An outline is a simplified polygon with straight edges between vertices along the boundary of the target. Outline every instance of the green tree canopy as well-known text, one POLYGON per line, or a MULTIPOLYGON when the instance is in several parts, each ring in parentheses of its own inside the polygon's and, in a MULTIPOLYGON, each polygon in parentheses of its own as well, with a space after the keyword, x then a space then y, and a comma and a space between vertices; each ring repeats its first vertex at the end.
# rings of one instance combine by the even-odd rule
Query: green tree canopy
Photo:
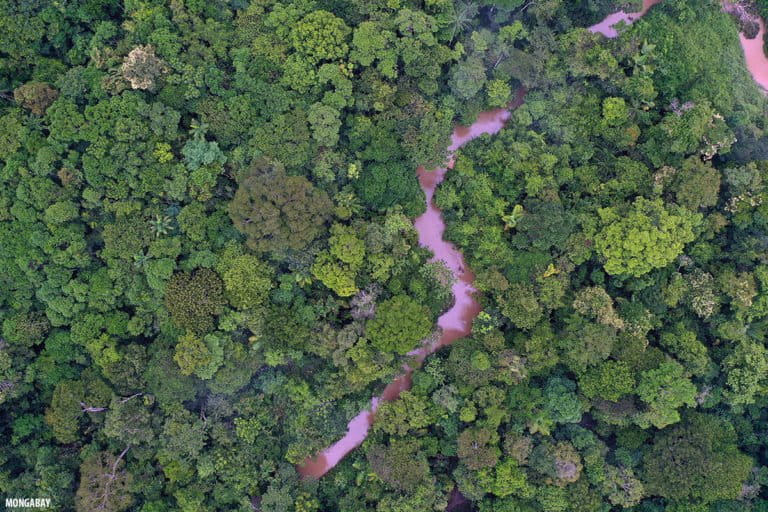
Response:
POLYGON ((405 354, 417 347, 419 343, 429 335, 432 329, 431 316, 427 307, 419 304, 411 298, 405 295, 398 295, 377 305, 375 317, 366 323, 366 335, 374 347, 382 351, 393 351, 399 354, 405 354))
POLYGON ((118 457, 106 452, 98 452, 85 459, 80 467, 80 482, 77 490, 75 503, 77 512, 82 512, 94 510, 106 510, 118 512, 128 509, 134 501, 131 491, 131 486, 133 482, 133 475, 125 469, 124 451, 118 457))
POLYGON ((292 44, 296 51, 313 63, 325 60, 335 60, 343 58, 347 55, 349 48, 346 41, 351 31, 343 20, 324 10, 318 10, 308 14, 293 27, 290 35, 292 44))
POLYGON ((229 214, 236 228, 247 236, 247 245, 258 252, 277 251, 288 249, 302 249, 320 234, 333 206, 326 193, 314 187, 306 178, 299 176, 287 176, 278 164, 266 171, 255 166, 241 179, 236 193, 229 206, 229 214))
POLYGON ((738 450, 736 433, 729 423, 715 416, 691 413, 681 425, 660 433, 653 445, 643 456, 643 473, 647 488, 650 494, 664 497, 674 501, 698 501, 709 503, 718 500, 737 499, 753 465, 752 459, 738 450))
POLYGON ((423 452, 420 448, 418 440, 403 440, 393 439, 388 446, 374 446, 367 453, 367 458, 372 470, 388 485, 396 489, 407 492, 412 491, 419 485, 425 482, 430 476, 429 466, 423 452))
POLYGON ((204 333, 213 329, 215 316, 220 314, 225 303, 223 285, 222 281, 218 274, 210 269, 202 268, 191 273, 183 272, 174 274, 168 282, 165 289, 165 304, 175 324, 182 329, 186 329, 198 333, 204 333))
POLYGON ((679 421, 680 417, 677 409, 684 405, 695 406, 696 386, 685 376, 683 367, 675 361, 666 361, 655 369, 642 372, 637 388, 637 394, 649 406, 649 411, 645 413, 642 422, 648 421, 659 429, 679 421))
POLYGON ((692 213, 679 207, 667 207, 659 200, 650 201, 641 197, 636 199, 628 211, 622 214, 615 208, 606 208, 598 210, 603 226, 595 238, 595 247, 604 262, 606 272, 613 274, 640 276, 654 269, 665 267, 681 254, 685 245, 694 239, 694 230, 702 221, 701 215, 692 213))

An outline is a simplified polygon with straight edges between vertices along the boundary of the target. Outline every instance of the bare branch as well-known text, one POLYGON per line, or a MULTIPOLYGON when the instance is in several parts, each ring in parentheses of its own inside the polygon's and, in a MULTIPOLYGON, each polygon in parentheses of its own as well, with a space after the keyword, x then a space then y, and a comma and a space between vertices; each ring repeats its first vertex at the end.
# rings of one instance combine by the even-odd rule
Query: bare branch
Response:
POLYGON ((100 510, 105 510, 109 496, 109 490, 110 486, 116 477, 117 475, 117 467, 122 459, 130 448, 129 444, 121 453, 117 458, 114 463, 110 475, 108 475, 108 479, 109 478, 104 487, 104 491, 102 496, 102 500, 98 508, 100 510))
POLYGON ((81 406, 83 412, 103 412, 108 410, 108 408, 104 407, 95 407, 87 406, 84 402, 80 402, 80 406, 81 406))
POLYGON ((136 397, 141 396, 145 393, 137 393, 129 397, 122 398, 120 401, 120 403, 125 403, 132 399, 136 397))

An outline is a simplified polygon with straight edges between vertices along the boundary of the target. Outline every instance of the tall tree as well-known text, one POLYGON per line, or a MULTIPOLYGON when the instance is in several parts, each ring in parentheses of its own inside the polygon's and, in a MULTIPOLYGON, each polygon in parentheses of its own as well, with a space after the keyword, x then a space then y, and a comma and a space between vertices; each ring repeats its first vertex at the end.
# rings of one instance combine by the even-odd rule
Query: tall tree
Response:
POLYGON ((738 450, 736 433, 729 423, 715 416, 696 413, 691 413, 681 425, 660 433, 650 449, 643 455, 643 473, 647 489, 651 495, 661 496, 676 501, 688 500, 709 503, 717 500, 736 499, 740 494, 753 465, 752 459, 738 450))
POLYGON ((665 267, 681 254, 685 244, 694 240, 694 228, 700 224, 702 217, 678 207, 665 207, 660 200, 650 201, 641 197, 636 199, 629 210, 622 215, 616 208, 600 209, 599 213, 603 226, 595 239, 595 247, 603 260, 606 272, 613 274, 640 276, 656 268, 665 267))
POLYGON ((107 452, 98 452, 85 459, 80 468, 80 483, 77 491, 75 503, 77 512, 93 511, 98 512, 118 512, 128 509, 134 501, 131 491, 134 476, 124 468, 125 464, 124 458, 129 449, 127 446, 117 457, 107 452))
POLYGON ((236 228, 247 236, 247 245, 258 252, 278 251, 289 249, 302 249, 320 235, 332 209, 332 203, 325 192, 314 187, 306 178, 299 176, 287 176, 279 164, 265 168, 253 167, 239 182, 238 189, 229 207, 229 213, 236 228))

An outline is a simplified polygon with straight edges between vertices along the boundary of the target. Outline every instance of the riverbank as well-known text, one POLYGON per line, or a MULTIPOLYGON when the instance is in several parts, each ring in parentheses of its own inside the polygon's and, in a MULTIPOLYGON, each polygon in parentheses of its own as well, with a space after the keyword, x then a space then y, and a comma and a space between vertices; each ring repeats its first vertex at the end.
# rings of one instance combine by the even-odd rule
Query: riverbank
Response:
MULTIPOLYGON (((434 202, 434 192, 453 165, 452 154, 465 144, 482 135, 499 133, 509 119, 512 111, 523 103, 526 91, 520 87, 507 109, 495 109, 481 113, 473 124, 466 126, 457 125, 454 129, 448 149, 449 161, 446 167, 430 171, 421 166, 416 170, 421 189, 424 194, 427 207, 425 212, 414 220, 414 226, 418 234, 419 244, 433 252, 433 261, 442 261, 452 273, 454 280, 452 287, 453 305, 438 318, 439 336, 414 349, 410 354, 420 363, 428 356, 438 350, 471 333, 472 323, 482 308, 473 295, 476 291, 473 285, 475 276, 465 263, 464 256, 454 245, 443 238, 445 223, 441 212, 434 202)), ((405 373, 392 381, 385 389, 380 397, 373 397, 370 410, 363 411, 348 423, 348 434, 316 456, 309 459, 297 469, 303 477, 319 478, 329 471, 347 454, 362 444, 375 418, 375 411, 380 400, 396 400, 402 392, 410 388, 412 368, 406 368, 405 373)))
POLYGON ((768 57, 766 53, 766 45, 765 41, 766 29, 765 21, 760 17, 756 6, 749 2, 723 0, 723 10, 733 16, 741 30, 739 36, 740 42, 745 55, 747 67, 756 82, 763 88, 764 92, 768 93, 768 57))

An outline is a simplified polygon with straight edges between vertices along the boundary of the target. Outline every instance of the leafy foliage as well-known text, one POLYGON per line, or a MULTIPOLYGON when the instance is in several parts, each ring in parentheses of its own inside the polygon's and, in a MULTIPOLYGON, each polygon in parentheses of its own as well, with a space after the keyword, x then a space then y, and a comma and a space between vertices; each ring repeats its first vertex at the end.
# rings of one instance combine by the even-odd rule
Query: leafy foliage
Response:
POLYGON ((426 307, 420 305, 411 298, 405 295, 398 295, 378 305, 375 317, 366 323, 366 334, 374 347, 382 351, 393 351, 400 354, 405 354, 417 346, 419 342, 428 336, 432 329, 431 315, 426 307))
POLYGON ((255 169, 242 179, 235 195, 229 207, 230 216, 236 228, 246 234, 249 247, 259 251, 276 251, 288 249, 302 249, 322 232, 323 226, 330 213, 331 203, 326 193, 315 188, 306 178, 299 176, 286 176, 279 167, 273 175, 261 174, 255 169))
POLYGON ((664 267, 682 253, 684 245, 694 239, 693 229, 700 221, 700 217, 691 215, 681 210, 667 211, 660 201, 648 202, 642 197, 634 202, 630 211, 624 217, 612 209, 600 210, 600 216, 604 227, 598 234, 595 241, 596 250, 605 260, 605 271, 611 274, 628 274, 638 277, 656 268, 664 267))
POLYGON ((684 424, 660 435, 658 440, 644 457, 644 469, 650 492, 678 501, 685 500, 700 500, 707 503, 720 499, 733 499, 738 497, 752 465, 750 458, 739 451, 735 444, 736 438, 733 428, 722 420, 716 417, 701 414, 692 414, 684 424))
POLYGON ((214 317, 221 312, 224 302, 223 284, 221 278, 212 270, 203 268, 190 273, 175 273, 168 282, 165 291, 165 304, 175 323, 178 327, 199 333, 210 331, 214 326, 214 317))
MULTIPOLYGON (((663 0, 610 39, 584 29, 619 10, 640 12, 641 1, 173 0, 172 2, 73 0, 0 2, 0 489, 5 497, 50 496, 60 510, 261 510, 267 512, 461 510, 482 512, 758 512, 766 507, 768 259, 766 257, 768 218, 766 98, 748 76, 738 38, 738 29, 757 31, 750 6, 725 14, 718 1, 663 0), (433 195, 447 226, 442 236, 464 255, 465 277, 472 275, 481 314, 459 318, 471 335, 446 346, 457 325, 436 319, 453 304, 452 289, 464 285, 420 243, 412 221, 426 210, 416 171, 453 165, 433 195), (320 479, 301 478, 324 461, 310 458, 346 434, 351 420, 365 428, 368 415, 355 416, 378 399, 366 440, 320 479), (479 136, 453 152, 452 134, 463 136, 482 111, 518 105, 493 135, 479 136), (422 361, 410 354, 423 342, 442 347, 422 361)), ((508 116, 497 110, 480 117, 481 122, 508 116)))

